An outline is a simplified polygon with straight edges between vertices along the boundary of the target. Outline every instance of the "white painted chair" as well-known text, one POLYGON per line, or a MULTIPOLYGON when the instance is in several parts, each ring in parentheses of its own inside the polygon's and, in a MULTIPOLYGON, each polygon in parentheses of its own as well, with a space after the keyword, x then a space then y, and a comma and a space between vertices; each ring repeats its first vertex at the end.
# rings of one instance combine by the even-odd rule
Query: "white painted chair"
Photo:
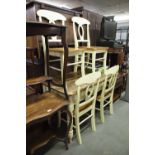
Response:
MULTIPOLYGON (((49 23, 56 24, 57 24, 58 20, 59 21, 61 25, 65 26, 66 17, 63 15, 57 12, 55 12, 48 10, 41 9, 37 11, 37 15, 39 16, 39 21, 42 22, 43 22, 43 19, 46 19, 49 23)), ((52 38, 47 40, 50 42, 61 42, 61 39, 60 39, 56 36, 52 37, 50 37, 52 38)))
POLYGON ((96 107, 97 108, 95 109, 100 111, 100 116, 101 122, 104 122, 104 107, 107 107, 105 106, 110 105, 110 114, 113 114, 113 100, 114 90, 117 78, 119 67, 119 65, 115 65, 117 66, 114 66, 110 68, 105 71, 103 76, 105 76, 105 80, 99 85, 102 86, 102 90, 100 94, 97 96, 97 100, 99 103, 99 107, 100 108, 96 107))
POLYGON ((77 88, 77 101, 75 104, 75 108, 73 113, 73 117, 75 120, 75 125, 72 126, 76 129, 76 133, 79 144, 82 144, 82 142, 80 130, 80 125, 90 118, 91 118, 91 122, 92 130, 95 131, 96 131, 95 118, 95 108, 96 98, 99 84, 100 76, 101 78, 101 73, 99 72, 95 72, 86 75, 78 79, 75 83, 75 84, 77 88), (87 116, 82 120, 81 121, 81 117, 83 118, 82 116, 87 116))
MULTIPOLYGON (((37 15, 39 16, 39 21, 42 22, 44 17, 49 23, 56 24, 57 24, 57 21, 61 22, 62 25, 65 26, 66 17, 63 15, 57 12, 50 11, 48 10, 44 10, 42 9, 37 11, 37 15)), ((54 66, 50 66, 50 68, 55 70, 61 72, 61 79, 63 79, 63 72, 64 56, 64 49, 62 48, 49 48, 49 55, 60 58, 55 60, 49 60, 51 61, 49 62, 60 61, 60 66, 59 68, 54 66)), ((75 58, 76 62, 71 63, 67 63, 67 66, 74 66, 74 72, 78 71, 77 70, 77 65, 80 65, 81 67, 81 71, 82 77, 85 73, 84 72, 84 55, 81 51, 77 50, 74 48, 69 48, 69 57, 73 57, 77 55, 78 56, 79 54, 81 58, 80 60, 75 58)), ((51 39, 49 39, 49 42, 61 42, 61 39, 58 39, 56 35, 55 37, 51 37, 51 39)), ((44 37, 43 40, 43 48, 45 48, 44 45, 44 37)))
MULTIPOLYGON (((87 19, 80 17, 72 17, 73 25, 74 38, 75 44, 75 48, 79 49, 79 44, 81 43, 85 43, 87 44, 86 47, 81 47, 83 48, 85 52, 85 56, 87 56, 86 60, 85 61, 85 66, 90 69, 94 72, 98 70, 99 66, 98 68, 96 65, 98 61, 99 62, 103 64, 99 67, 102 67, 104 69, 106 69, 106 65, 107 53, 108 48, 106 47, 100 47, 96 46, 94 47, 90 45, 90 36, 89 27, 90 23, 87 19), (97 59, 97 55, 101 57, 99 57, 97 59), (90 58, 91 56, 91 60, 90 58)), ((76 58, 77 60, 79 59, 77 58, 76 58)))

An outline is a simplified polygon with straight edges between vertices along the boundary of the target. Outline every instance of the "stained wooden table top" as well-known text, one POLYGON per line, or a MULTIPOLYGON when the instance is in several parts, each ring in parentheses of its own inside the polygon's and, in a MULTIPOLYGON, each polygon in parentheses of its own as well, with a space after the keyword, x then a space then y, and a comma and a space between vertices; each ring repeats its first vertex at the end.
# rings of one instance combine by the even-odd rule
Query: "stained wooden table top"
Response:
POLYGON ((26 115, 26 124, 28 125, 32 123, 38 122, 42 120, 47 119, 47 117, 50 117, 51 115, 65 106, 69 104, 69 101, 66 100, 62 97, 54 93, 46 92, 48 93, 44 93, 41 95, 35 95, 29 98, 27 98, 26 115))

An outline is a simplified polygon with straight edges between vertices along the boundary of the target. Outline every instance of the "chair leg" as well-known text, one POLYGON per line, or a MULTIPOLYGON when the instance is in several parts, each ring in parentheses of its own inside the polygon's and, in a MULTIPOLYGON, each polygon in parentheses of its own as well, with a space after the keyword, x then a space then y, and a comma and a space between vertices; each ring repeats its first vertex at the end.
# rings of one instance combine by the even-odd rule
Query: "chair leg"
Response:
POLYGON ((96 60, 95 62, 96 57, 96 53, 94 51, 92 54, 92 72, 95 72, 96 68, 96 64, 95 66, 96 60))
POLYGON ((64 143, 65 141, 65 145, 67 151, 69 149, 68 144, 68 139, 65 139, 64 143))
POLYGON ((76 131, 77 139, 79 144, 82 144, 82 142, 80 130, 79 118, 75 118, 76 131))
POLYGON ((104 55, 104 62, 103 60, 104 72, 106 70, 106 66, 107 56, 107 52, 105 52, 104 55))
POLYGON ((104 123, 104 110, 103 103, 100 103, 100 118, 102 123, 104 123))
POLYGON ((92 130, 95 131, 96 131, 95 116, 95 112, 91 118, 91 122, 92 130))
POLYGON ((113 98, 111 96, 111 98, 110 101, 111 99, 110 106, 110 114, 113 114, 113 98))
POLYGON ((63 67, 64 61, 64 57, 63 54, 60 58, 60 61, 61 65, 60 63, 61 71, 61 79, 63 82, 63 67))
POLYGON ((61 111, 58 111, 57 115, 58 113, 58 128, 62 127, 61 126, 61 111))
POLYGON ((85 55, 86 54, 82 53, 81 60, 82 61, 81 66, 81 73, 83 77, 85 74, 85 67, 84 62, 85 64, 84 58, 85 60, 85 55))

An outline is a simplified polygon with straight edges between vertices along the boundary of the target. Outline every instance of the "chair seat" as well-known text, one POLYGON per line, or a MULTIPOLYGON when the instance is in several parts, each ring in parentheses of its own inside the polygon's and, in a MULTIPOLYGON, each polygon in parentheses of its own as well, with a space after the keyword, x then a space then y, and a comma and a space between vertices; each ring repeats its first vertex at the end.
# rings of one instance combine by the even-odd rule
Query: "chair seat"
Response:
MULTIPOLYGON (((86 109, 93 104, 91 103, 89 103, 85 105, 80 107, 79 109, 79 113, 80 112, 86 109)), ((75 114, 75 109, 73 112, 74 116, 75 114)))
MULTIPOLYGON (((102 47, 96 46, 86 47, 82 46, 78 48, 74 48, 70 47, 68 49, 69 53, 74 53, 78 52, 91 51, 89 52, 98 51, 105 51, 105 52, 110 48, 106 47, 102 47)), ((49 48, 49 52, 63 53, 64 52, 64 48, 49 48)))
POLYGON ((31 78, 27 80, 26 81, 26 86, 30 86, 42 83, 48 80, 51 80, 53 78, 46 76, 38 76, 40 77, 31 78))
MULTIPOLYGON (((64 48, 49 48, 49 54, 52 52, 62 54, 64 52, 64 48)), ((78 49, 70 47, 68 49, 69 54, 70 53, 78 53, 84 51, 84 49, 82 48, 78 48, 78 49)))
POLYGON ((101 51, 108 52, 106 51, 110 48, 106 47, 95 46, 92 46, 88 47, 82 47, 80 48, 89 52, 90 50, 90 52, 97 51, 101 51))
POLYGON ((62 97, 54 93, 53 93, 48 92, 41 95, 35 95, 31 97, 27 98, 26 115, 26 122, 27 124, 33 121, 34 121, 45 118, 52 115, 52 114, 60 109, 65 106, 68 105, 68 101, 62 97))

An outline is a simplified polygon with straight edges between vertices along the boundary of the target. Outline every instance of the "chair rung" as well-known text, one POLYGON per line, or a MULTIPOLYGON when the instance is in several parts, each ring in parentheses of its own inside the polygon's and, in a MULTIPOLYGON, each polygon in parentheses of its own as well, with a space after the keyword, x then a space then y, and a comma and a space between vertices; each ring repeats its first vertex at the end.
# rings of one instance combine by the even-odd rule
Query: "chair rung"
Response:
POLYGON ((61 60, 62 59, 58 59, 54 60, 49 60, 49 62, 56 62, 61 60))
POLYGON ((79 123, 79 125, 80 125, 93 116, 93 114, 90 115, 79 123))
POLYGON ((49 68, 59 71, 61 71, 61 69, 51 66, 49 66, 49 68))
POLYGON ((107 102, 107 103, 103 105, 103 107, 107 106, 110 102, 111 101, 107 102))
POLYGON ((87 62, 84 63, 92 65, 91 64, 93 63, 87 62))
POLYGON ((92 69, 92 67, 86 66, 86 68, 92 69))
POLYGON ((101 111, 99 110, 101 109, 96 107, 95 109, 101 111))
POLYGON ((76 65, 82 63, 81 61, 80 62, 70 63, 66 65, 68 66, 76 65))
POLYGON ((66 120, 62 118, 61 117, 61 121, 65 122, 66 124, 67 122, 67 120, 66 120))
POLYGON ((99 58, 97 59, 95 60, 97 61, 104 60, 106 58, 99 58))

